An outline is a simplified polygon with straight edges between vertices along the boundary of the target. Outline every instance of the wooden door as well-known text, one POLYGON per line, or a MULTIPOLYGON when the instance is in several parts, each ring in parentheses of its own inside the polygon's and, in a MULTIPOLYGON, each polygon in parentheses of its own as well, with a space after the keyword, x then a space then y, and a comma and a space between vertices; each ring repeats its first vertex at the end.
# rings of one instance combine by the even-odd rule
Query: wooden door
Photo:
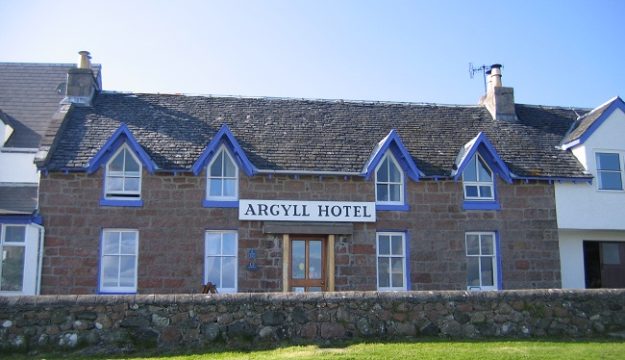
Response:
POLYGON ((323 237, 314 237, 292 236, 290 242, 289 286, 291 291, 296 292, 317 292, 326 290, 326 239, 323 237))
POLYGON ((601 251, 601 287, 606 288, 625 288, 625 243, 619 242, 602 242, 600 247, 601 251))

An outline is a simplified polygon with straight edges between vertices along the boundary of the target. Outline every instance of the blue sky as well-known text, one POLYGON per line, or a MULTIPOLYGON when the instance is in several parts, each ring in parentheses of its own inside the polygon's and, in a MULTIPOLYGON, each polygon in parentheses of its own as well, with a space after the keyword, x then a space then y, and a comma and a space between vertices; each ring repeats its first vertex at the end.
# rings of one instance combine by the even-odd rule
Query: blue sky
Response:
POLYGON ((79 50, 91 50, 93 61, 102 64, 104 88, 108 90, 151 92, 422 102, 453 104, 475 104, 484 91, 481 75, 469 78, 468 64, 503 63, 503 84, 514 87, 516 102, 547 105, 595 107, 616 95, 625 96, 624 1, 612 0, 584 1, 563 0, 523 1, 325 1, 183 1, 64 1, 0 0, 0 61, 23 62, 76 62, 79 50))

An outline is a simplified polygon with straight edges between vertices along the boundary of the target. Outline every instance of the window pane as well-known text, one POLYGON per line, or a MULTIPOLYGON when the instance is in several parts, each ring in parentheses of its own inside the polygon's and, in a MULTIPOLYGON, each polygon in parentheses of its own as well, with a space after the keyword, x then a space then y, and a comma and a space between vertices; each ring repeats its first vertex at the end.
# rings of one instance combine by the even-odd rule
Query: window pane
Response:
POLYGON ((235 288, 235 284, 236 262, 236 257, 223 257, 223 271, 222 288, 235 288))
POLYGON ((378 238, 378 253, 381 255, 389 255, 390 253, 390 236, 386 235, 379 235, 378 238))
POLYGON ((403 263, 402 258, 393 258, 391 259, 392 271, 392 287, 402 287, 404 286, 403 281, 404 283, 403 276, 403 263))
POLYGON ((388 157, 386 157, 380 166, 377 173, 377 181, 380 182, 389 182, 388 165, 389 161, 388 157))
POLYGON ((124 179, 124 191, 139 191, 140 182, 139 178, 128 177, 124 179))
POLYGON ((467 234, 466 237, 466 241, 467 255, 479 255, 479 235, 471 234, 467 234))
POLYGON ((291 291, 298 293, 303 293, 305 292, 305 288, 303 287, 293 287, 291 291))
POLYGON ((492 181, 492 176, 486 165, 480 157, 478 164, 479 162, 479 181, 486 182, 492 181))
POLYGON ((477 186, 469 185, 467 186, 465 186, 466 196, 469 197, 478 197, 478 188, 477 186))
POLYGON ((136 233, 130 232, 122 232, 121 235, 121 250, 120 250, 122 254, 132 254, 132 255, 136 254, 136 233))
POLYGON ((484 255, 492 255, 494 254, 493 237, 492 235, 482 235, 481 238, 481 254, 484 255))
POLYGON ((494 284, 493 273, 493 258, 491 257, 480 257, 481 261, 481 270, 482 286, 493 286, 494 284))
POLYGON ((20 243, 26 242, 25 241, 25 237, 26 227, 24 226, 6 226, 5 231, 5 242, 20 243))
POLYGON ((377 184, 377 201, 389 201, 388 186, 389 185, 383 184, 377 184))
POLYGON ((120 256, 120 286, 129 287, 135 287, 135 262, 136 256, 120 256))
POLYGON ((480 186, 480 197, 485 198, 491 198, 492 196, 492 190, 490 186, 480 186))
POLYGON ((222 287, 220 282, 221 274, 221 258, 214 256, 208 256, 206 260, 207 268, 206 276, 207 276, 207 282, 211 282, 218 287, 222 287))
POLYGON ((605 190, 622 190, 622 186, 621 173, 619 172, 611 172, 601 171, 598 173, 600 184, 600 189, 605 190))
POLYGON ((128 172, 133 172, 138 173, 140 170, 140 166, 139 164, 129 152, 126 152, 126 156, 125 171, 128 172))
POLYGON ((389 169, 390 181, 393 182, 398 183, 396 182, 401 182, 401 175, 400 171, 393 161, 389 160, 388 159, 389 169))
POLYGON ((229 255, 233 256, 236 255, 236 234, 234 233, 224 233, 223 236, 223 255, 229 255))
POLYGON ((309 241, 309 270, 308 279, 321 279, 322 275, 322 265, 321 252, 322 246, 321 241, 309 241))
POLYGON ((479 257, 468 257, 467 260, 467 282, 468 286, 480 286, 479 275, 479 257))
POLYGON ((222 194, 222 180, 216 179, 209 179, 209 196, 221 196, 222 194))
POLYGON ((222 177, 223 175, 222 170, 223 152, 221 152, 218 156, 213 162, 210 168, 210 176, 215 177, 222 177))
POLYGON ((292 278, 297 279, 305 279, 305 250, 306 252, 305 245, 305 241, 292 241, 292 278))
POLYGON ((232 197, 236 196, 236 180, 228 179, 229 180, 224 180, 224 189, 223 196, 228 196, 232 197))
POLYGON ((389 264, 390 259, 388 258, 378 258, 378 277, 379 287, 383 288, 386 287, 390 287, 389 272, 390 262, 389 264))
POLYGON ((403 244, 402 237, 400 236, 393 236, 391 237, 392 241, 392 254, 395 255, 403 255, 403 244))
POLYGON ((390 191, 390 201, 394 201, 397 202, 401 201, 401 197, 400 199, 401 193, 401 185, 397 184, 392 184, 394 185, 389 185, 390 191))
POLYGON ((608 265, 620 265, 619 243, 601 243, 601 263, 608 265))
POLYGON ((110 163, 108 168, 108 172, 109 171, 123 172, 124 156, 124 151, 121 151, 110 163))
POLYGON ((319 287, 309 287, 308 290, 308 292, 321 292, 321 288, 319 287))
POLYGON ((476 157, 475 154, 466 166, 463 173, 463 180, 466 181, 477 181, 476 166, 476 157))
POLYGON ((105 287, 114 287, 118 286, 119 256, 103 256, 102 261, 102 285, 105 287))
POLYGON ((224 156, 224 165, 225 171, 224 176, 229 177, 236 177, 236 168, 234 163, 229 156, 224 156))
POLYGON ((620 165, 619 154, 615 153, 597 153, 597 168, 600 170, 609 170, 620 171, 620 165))
POLYGON ((114 192, 123 191, 123 178, 121 177, 112 177, 108 176, 106 181, 107 185, 107 191, 110 192, 114 192))
POLYGON ((25 247, 21 246, 4 246, 3 248, 1 261, 2 265, 2 276, 0 280, 0 290, 7 291, 21 291, 23 286, 24 258, 25 247))
POLYGON ((219 233, 207 233, 206 236, 206 254, 209 255, 220 255, 221 253, 221 237, 219 233))
POLYGON ((104 237, 102 247, 102 251, 104 255, 117 254, 119 253, 119 232, 104 232, 104 237))

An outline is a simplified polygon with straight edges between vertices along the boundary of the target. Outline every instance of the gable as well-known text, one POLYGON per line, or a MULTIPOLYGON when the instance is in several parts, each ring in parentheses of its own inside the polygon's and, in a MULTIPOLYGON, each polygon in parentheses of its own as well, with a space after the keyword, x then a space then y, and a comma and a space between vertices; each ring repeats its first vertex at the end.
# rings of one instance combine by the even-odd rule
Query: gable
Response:
POLYGON ((485 134, 480 132, 477 136, 472 139, 461 148, 456 159, 452 176, 454 180, 459 180, 462 176, 464 170, 474 156, 479 153, 482 158, 487 164, 490 169, 508 183, 512 183, 512 175, 506 164, 501 158, 485 134))
POLYGON ((617 121, 622 121, 623 115, 625 111, 625 104, 621 98, 617 96, 596 108, 576 121, 565 137, 562 142, 562 149, 568 149, 583 144, 592 137, 599 137, 599 142, 603 142, 601 139, 605 137, 610 138, 610 131, 619 130, 619 126, 613 129, 601 130, 605 127, 612 127, 611 123, 617 121))

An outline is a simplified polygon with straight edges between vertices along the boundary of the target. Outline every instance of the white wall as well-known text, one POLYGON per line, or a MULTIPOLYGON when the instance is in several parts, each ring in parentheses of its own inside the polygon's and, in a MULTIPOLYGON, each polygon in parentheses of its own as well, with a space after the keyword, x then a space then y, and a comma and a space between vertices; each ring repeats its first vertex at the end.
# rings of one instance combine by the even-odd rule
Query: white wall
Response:
POLYGON ((555 191, 558 225, 560 229, 588 229, 625 230, 625 191, 599 191, 597 186, 595 156, 595 152, 607 151, 616 152, 621 151, 621 166, 625 167, 625 114, 618 108, 603 123, 584 143, 572 149, 573 153, 586 169, 595 177, 592 184, 555 183, 555 191))
POLYGON ((31 150, 27 149, 8 149, 0 149, 0 183, 39 183, 39 174, 34 163, 34 158, 36 154, 36 149, 31 150))
POLYGON ((583 247, 583 241, 621 241, 625 242, 625 231, 599 231, 577 230, 559 230, 560 250, 562 285, 563 288, 585 288, 584 262, 583 247))

